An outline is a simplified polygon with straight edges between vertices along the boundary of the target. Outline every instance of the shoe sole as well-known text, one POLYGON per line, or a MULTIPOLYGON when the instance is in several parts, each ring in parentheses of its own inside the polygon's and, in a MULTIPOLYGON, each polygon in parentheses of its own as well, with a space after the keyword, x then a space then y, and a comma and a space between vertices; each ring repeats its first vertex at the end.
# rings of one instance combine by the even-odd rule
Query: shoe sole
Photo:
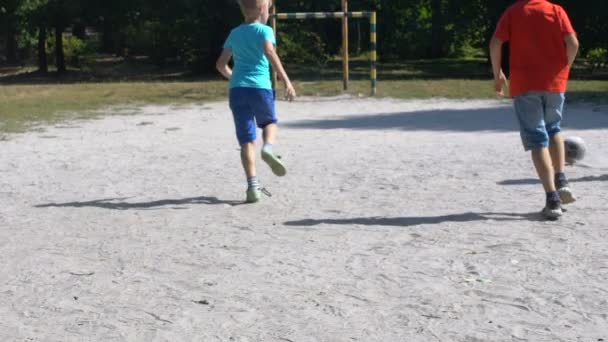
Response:
POLYGON ((569 188, 563 188, 558 190, 562 204, 568 204, 572 203, 576 201, 576 199, 569 188))
POLYGON ((268 164, 272 171, 275 175, 280 177, 285 176, 287 172, 285 167, 280 160, 273 155, 273 154, 262 151, 262 160, 268 164))
POLYGON ((563 214, 562 210, 551 210, 543 209, 541 213, 546 219, 554 221, 555 220, 557 220, 563 216, 563 214))

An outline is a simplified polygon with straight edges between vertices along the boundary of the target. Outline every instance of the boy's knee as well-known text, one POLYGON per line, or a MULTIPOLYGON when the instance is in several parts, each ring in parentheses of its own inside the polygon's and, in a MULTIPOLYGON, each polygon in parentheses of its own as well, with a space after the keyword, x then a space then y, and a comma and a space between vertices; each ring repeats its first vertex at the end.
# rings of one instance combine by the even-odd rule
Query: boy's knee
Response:
POLYGON ((532 130, 528 131, 526 130, 522 130, 521 135, 522 141, 525 151, 529 151, 532 150, 545 148, 549 146, 549 136, 546 131, 532 130))
POLYGON ((561 127, 559 123, 555 124, 549 125, 546 127, 549 138, 553 138, 555 136, 560 134, 561 132, 561 127))
POLYGON ((257 137, 256 134, 256 130, 254 125, 249 124, 244 126, 238 127, 236 132, 237 138, 238 141, 241 146, 245 144, 251 143, 255 141, 257 137))
POLYGON ((259 124, 259 128, 263 130, 273 126, 274 125, 275 127, 278 122, 278 120, 274 119, 267 122, 261 123, 259 124))
POLYGON ((255 135, 256 134, 237 134, 237 139, 239 143, 240 146, 242 146, 253 143, 255 142, 257 138, 255 135))

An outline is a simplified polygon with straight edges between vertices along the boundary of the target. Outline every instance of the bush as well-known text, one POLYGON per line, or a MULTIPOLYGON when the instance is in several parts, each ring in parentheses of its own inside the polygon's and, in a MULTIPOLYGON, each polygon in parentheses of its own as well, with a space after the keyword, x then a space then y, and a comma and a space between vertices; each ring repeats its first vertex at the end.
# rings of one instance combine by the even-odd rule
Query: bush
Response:
MULTIPOLYGON (((75 65, 79 65, 80 61, 82 57, 87 51, 87 44, 80 39, 74 36, 70 36, 64 35, 63 40, 63 48, 65 59, 67 64, 75 65)), ((55 48, 55 38, 54 34, 50 34, 47 40, 47 44, 46 49, 49 63, 56 63, 55 48)))
POLYGON ((448 57, 455 58, 462 58, 467 59, 482 58, 486 57, 486 53, 485 53, 484 49, 479 48, 472 45, 469 41, 465 40, 454 44, 449 48, 448 57))
POLYGON ((74 36, 64 36, 64 41, 63 39, 65 57, 68 64, 77 65, 79 64, 82 57, 85 54, 87 47, 84 41, 74 36))
POLYGON ((282 60, 289 63, 323 66, 329 61, 330 57, 322 40, 318 35, 312 32, 302 31, 294 31, 296 32, 284 33, 280 33, 278 44, 278 52, 282 60))
POLYGON ((592 68, 599 68, 608 64, 608 50, 603 48, 590 49, 586 56, 587 61, 590 65, 591 63, 592 68))

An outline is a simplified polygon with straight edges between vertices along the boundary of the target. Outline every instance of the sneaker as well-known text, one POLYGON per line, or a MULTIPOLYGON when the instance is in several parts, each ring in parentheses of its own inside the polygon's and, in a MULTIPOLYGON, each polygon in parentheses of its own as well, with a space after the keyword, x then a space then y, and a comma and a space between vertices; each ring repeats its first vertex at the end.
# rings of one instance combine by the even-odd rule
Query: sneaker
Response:
POLYGON ((280 177, 285 176, 287 172, 285 167, 281 161, 279 156, 275 155, 271 150, 262 149, 261 156, 263 161, 265 161, 270 167, 272 171, 275 175, 280 177))
POLYGON ((246 203, 254 203, 259 202, 260 199, 262 194, 272 198, 272 194, 265 188, 259 187, 261 186, 257 186, 255 187, 250 187, 247 189, 246 196, 246 203))
POLYGON ((249 187, 246 192, 246 202, 249 203, 255 203, 259 201, 261 196, 261 191, 259 187, 249 187))
POLYGON ((572 203, 576 201, 576 197, 574 196, 567 180, 561 180, 556 181, 556 186, 558 193, 559 193, 562 204, 568 204, 572 203))
POLYGON ((561 203, 556 201, 547 201, 547 203, 545 207, 542 211, 542 215, 546 218, 550 220, 556 220, 560 218, 563 214, 563 211, 561 207, 561 203))

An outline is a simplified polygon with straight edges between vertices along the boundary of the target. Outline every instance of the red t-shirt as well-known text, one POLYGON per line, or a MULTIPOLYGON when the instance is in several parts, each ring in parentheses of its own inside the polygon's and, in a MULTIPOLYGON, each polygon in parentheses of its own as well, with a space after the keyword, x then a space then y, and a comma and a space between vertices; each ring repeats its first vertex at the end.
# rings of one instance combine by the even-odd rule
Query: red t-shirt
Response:
POLYGON ((507 9, 500 20, 496 29, 495 36, 504 42, 510 41, 510 92, 512 97, 531 91, 565 92, 569 75, 569 71, 565 41, 565 36, 575 32, 566 13, 561 6, 553 4, 545 0, 521 0, 507 9))

